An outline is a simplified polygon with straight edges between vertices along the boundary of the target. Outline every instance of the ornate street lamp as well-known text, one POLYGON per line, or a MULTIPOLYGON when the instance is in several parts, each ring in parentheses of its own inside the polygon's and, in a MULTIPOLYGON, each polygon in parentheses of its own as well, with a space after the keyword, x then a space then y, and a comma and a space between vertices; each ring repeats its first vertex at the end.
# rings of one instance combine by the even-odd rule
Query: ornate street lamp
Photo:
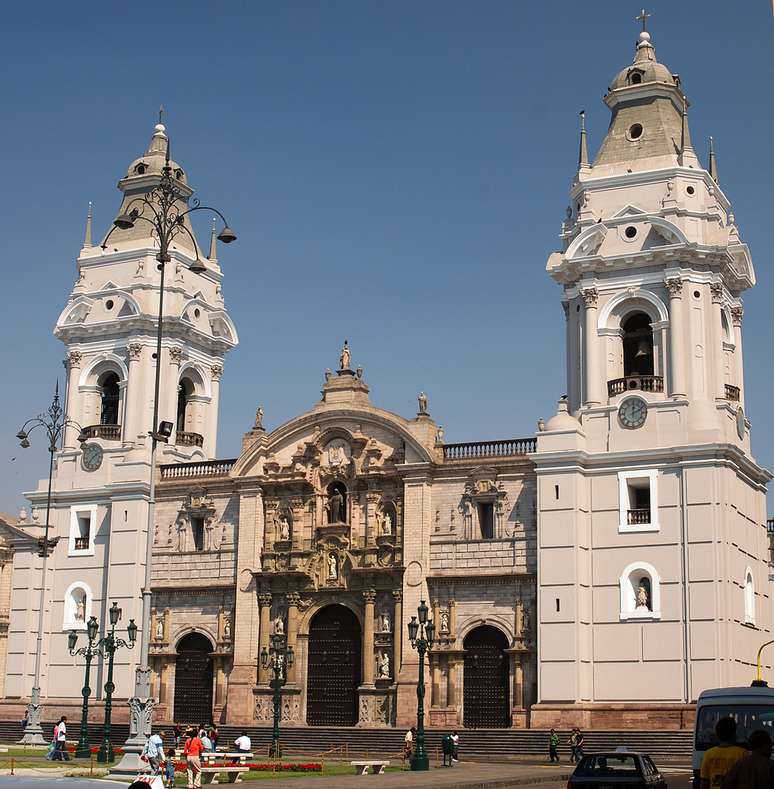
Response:
POLYGON ((41 725, 42 709, 40 702, 40 682, 43 634, 43 620, 45 605, 47 558, 58 542, 58 537, 49 538, 54 456, 66 427, 70 425, 80 426, 75 422, 66 417, 60 402, 57 381, 54 397, 51 404, 46 412, 26 421, 16 436, 22 448, 28 448, 32 445, 28 437, 38 428, 42 428, 48 441, 49 461, 49 468, 45 523, 43 537, 38 539, 39 554, 42 558, 41 582, 38 611, 34 681, 30 698, 27 708, 27 724, 20 744, 46 745, 41 725))
POLYGON ((108 240, 113 233, 131 229, 139 222, 146 223, 159 248, 156 258, 160 275, 158 319, 156 336, 155 373, 152 425, 149 434, 151 438, 150 473, 144 583, 142 591, 142 611, 139 665, 136 670, 134 696, 128 700, 131 709, 129 737, 125 744, 123 760, 115 769, 116 773, 137 773, 147 768, 140 758, 146 739, 151 733, 152 711, 154 705, 151 694, 149 651, 150 647, 151 606, 152 536, 155 523, 155 471, 157 444, 167 442, 171 434, 172 423, 159 421, 159 403, 163 325, 164 281, 166 265, 171 262, 170 249, 173 242, 179 235, 187 235, 192 241, 196 259, 188 268, 197 275, 205 272, 206 268, 198 256, 198 244, 186 224, 186 218, 195 211, 205 210, 214 212, 224 223, 217 239, 226 245, 238 238, 219 210, 201 205, 197 199, 190 199, 190 194, 173 175, 170 159, 170 143, 167 137, 165 162, 158 185, 146 193, 132 199, 114 221, 114 226, 103 241, 102 248, 106 250, 108 240))
POLYGON ((424 715, 424 698, 425 694, 424 671, 424 654, 432 648, 435 634, 435 627, 432 620, 428 620, 429 609, 424 600, 421 600, 417 610, 418 620, 413 615, 407 626, 411 646, 418 651, 419 659, 417 693, 417 726, 416 745, 410 764, 412 771, 429 771, 429 760, 425 746, 424 715))
POLYGON ((281 696, 281 688, 285 683, 287 670, 294 664, 294 655, 293 646, 287 646, 284 636, 274 633, 271 637, 271 645, 268 651, 264 645, 260 655, 261 663, 264 669, 269 668, 273 674, 272 686, 273 690, 273 725, 272 744, 270 750, 270 756, 281 758, 280 738, 281 696))
POLYGON ((78 634, 73 629, 68 635, 68 648, 72 656, 81 655, 86 658, 84 685, 82 689, 83 702, 79 741, 74 755, 79 758, 90 758, 90 749, 88 737, 88 714, 89 698, 91 691, 89 684, 91 661, 96 654, 102 655, 101 649, 95 648, 94 642, 97 637, 99 626, 96 616, 91 616, 87 624, 86 629, 88 642, 87 646, 76 649, 78 634))

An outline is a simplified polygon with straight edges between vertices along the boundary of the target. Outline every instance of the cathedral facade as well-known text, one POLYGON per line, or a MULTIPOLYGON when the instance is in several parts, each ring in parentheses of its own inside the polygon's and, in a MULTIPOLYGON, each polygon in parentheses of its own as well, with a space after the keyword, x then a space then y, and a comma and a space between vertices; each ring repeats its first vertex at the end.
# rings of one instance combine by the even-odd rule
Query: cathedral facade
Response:
MULTIPOLYGON (((335 371, 325 370, 320 399, 305 413, 267 432, 260 408, 236 458, 217 458, 218 393, 226 355, 239 341, 226 307, 214 232, 206 255, 191 231, 171 252, 161 359, 154 352, 159 283, 154 242, 137 227, 93 246, 90 221, 78 262, 79 278, 54 330, 67 349, 66 414, 83 428, 81 446, 70 429, 57 456, 51 522, 59 539, 48 565, 41 689, 47 705, 79 707, 82 670, 67 650, 67 632, 83 630, 90 615, 104 621, 114 600, 139 623, 147 538, 153 542, 150 654, 157 719, 267 725, 272 716, 270 676, 260 657, 277 634, 294 650, 282 687, 282 719, 297 726, 407 726, 415 719, 418 660, 406 627, 424 600, 437 630, 426 673, 429 725, 486 728, 538 725, 684 727, 703 688, 749 683, 757 649, 772 631, 765 493, 770 476, 750 455, 750 424, 744 412, 741 293, 755 284, 753 265, 719 181, 714 152, 704 168, 691 143, 683 84, 656 57, 648 32, 640 33, 633 62, 616 76, 605 97, 611 124, 593 162, 582 126, 578 166, 562 231, 562 249, 549 256, 547 272, 561 287, 566 326, 567 394, 533 437, 449 445, 420 392, 417 413, 405 417, 380 409, 345 341, 335 371), (163 365, 159 415, 174 427, 156 468, 151 469, 149 437, 155 364, 163 365), (155 528, 146 533, 150 473, 157 474, 155 528)), ((32 686, 41 559, 35 551, 45 487, 29 495, 34 513, 7 538, 14 555, 4 706, 20 710, 32 686)), ((124 203, 158 184, 168 138, 159 123, 147 149, 118 183, 124 203)), ((131 695, 137 651, 118 652, 115 679, 118 697, 131 695)), ((189 192, 186 171, 172 161, 175 182, 189 192)))

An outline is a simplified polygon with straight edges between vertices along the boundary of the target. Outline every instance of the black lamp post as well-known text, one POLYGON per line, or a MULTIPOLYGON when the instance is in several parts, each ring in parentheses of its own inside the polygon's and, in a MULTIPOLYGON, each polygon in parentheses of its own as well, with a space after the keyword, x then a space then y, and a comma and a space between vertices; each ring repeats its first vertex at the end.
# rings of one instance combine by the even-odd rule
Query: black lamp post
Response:
POLYGON ((424 654, 432 648, 435 634, 435 627, 432 621, 427 619, 429 610, 424 600, 421 600, 417 610, 419 618, 413 616, 407 626, 411 645, 418 652, 419 658, 417 692, 417 728, 416 745, 410 764, 412 771, 429 771, 429 761, 425 746, 424 717, 424 698, 425 694, 424 671, 424 654))
POLYGON ((27 724, 21 744, 46 745, 41 726, 42 709, 40 702, 40 682, 43 634, 43 620, 47 577, 46 572, 48 556, 58 542, 59 537, 49 538, 54 456, 67 425, 78 425, 66 416, 60 403, 57 381, 53 400, 46 412, 26 421, 16 436, 22 448, 30 448, 29 435, 38 428, 42 428, 48 441, 49 461, 49 468, 45 523, 43 536, 37 540, 40 548, 39 554, 42 558, 41 581, 38 614, 34 681, 29 703, 27 707, 27 724))
POLYGON ((159 305, 156 338, 154 395, 152 424, 149 434, 151 438, 150 472, 144 584, 142 591, 142 610, 139 664, 136 670, 134 693, 129 703, 131 709, 129 737, 124 748, 124 757, 115 772, 129 773, 141 771, 144 767, 140 757, 146 738, 151 732, 151 717, 153 705, 146 702, 150 697, 150 678, 151 672, 149 660, 151 613, 152 536, 155 522, 155 461, 158 442, 168 442, 172 429, 172 423, 163 421, 159 424, 159 403, 163 325, 164 279, 166 265, 171 262, 170 247, 178 236, 189 236, 197 259, 188 266, 193 273, 202 274, 208 270, 198 256, 198 244, 186 224, 188 215, 196 211, 207 210, 217 214, 224 223, 217 239, 227 245, 238 238, 219 210, 201 205, 173 172, 170 162, 170 145, 167 137, 165 163, 158 183, 153 189, 132 199, 114 221, 114 225, 101 246, 106 249, 108 240, 113 233, 132 229, 139 221, 148 224, 151 237, 158 243, 157 266, 160 272, 159 305))
POLYGON ((86 628, 90 646, 74 652, 77 641, 77 632, 71 631, 67 639, 71 654, 83 654, 87 655, 86 684, 83 689, 84 701, 82 715, 81 734, 78 749, 85 747, 87 757, 89 745, 84 733, 87 726, 87 716, 88 712, 87 701, 90 690, 88 686, 88 674, 91 655, 96 654, 108 657, 108 666, 107 681, 104 686, 105 694, 105 706, 103 739, 97 755, 97 761, 102 763, 113 762, 114 754, 111 738, 112 695, 115 689, 113 681, 113 665, 115 652, 121 647, 133 648, 137 638, 138 627, 132 618, 126 630, 130 641, 115 637, 115 628, 122 616, 122 610, 115 601, 109 610, 110 631, 92 646, 92 642, 96 635, 99 627, 95 617, 91 618, 86 628))
POLYGON ((294 652, 292 646, 287 646, 284 637, 274 633, 271 637, 271 644, 268 651, 264 646, 261 652, 261 663, 264 669, 270 668, 274 677, 272 681, 273 693, 273 726, 272 743, 269 755, 279 758, 281 754, 280 743, 281 689, 286 679, 286 670, 294 664, 294 652))
POLYGON ((71 656, 82 655, 86 658, 84 685, 82 689, 83 702, 79 741, 74 755, 79 758, 90 758, 90 749, 88 737, 88 714, 89 698, 91 691, 89 684, 90 670, 92 660, 95 654, 103 654, 94 644, 98 633, 99 625, 95 616, 91 616, 86 627, 88 643, 86 647, 76 649, 78 635, 76 631, 70 631, 68 638, 68 645, 71 656))

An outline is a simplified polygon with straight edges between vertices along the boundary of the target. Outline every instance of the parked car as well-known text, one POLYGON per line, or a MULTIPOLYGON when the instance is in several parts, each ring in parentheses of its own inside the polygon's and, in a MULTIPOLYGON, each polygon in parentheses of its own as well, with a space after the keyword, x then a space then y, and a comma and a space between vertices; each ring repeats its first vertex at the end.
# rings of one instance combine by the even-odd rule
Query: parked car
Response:
POLYGON ((588 754, 582 758, 569 780, 567 789, 618 789, 622 787, 637 787, 641 789, 667 789, 667 784, 660 772, 648 755, 623 749, 616 751, 588 754))

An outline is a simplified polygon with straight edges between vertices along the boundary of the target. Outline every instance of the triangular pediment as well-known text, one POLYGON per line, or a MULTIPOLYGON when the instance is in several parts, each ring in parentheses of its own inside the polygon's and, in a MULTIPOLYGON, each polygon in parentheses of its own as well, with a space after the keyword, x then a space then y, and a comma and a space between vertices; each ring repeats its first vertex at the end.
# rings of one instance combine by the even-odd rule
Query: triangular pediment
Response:
POLYGON ((109 291, 116 290, 118 289, 118 285, 117 285, 111 281, 107 281, 100 289, 100 291, 109 291))
POLYGON ((640 216, 647 213, 646 211, 638 207, 631 204, 627 204, 624 208, 620 209, 612 218, 621 218, 633 216, 640 216))

